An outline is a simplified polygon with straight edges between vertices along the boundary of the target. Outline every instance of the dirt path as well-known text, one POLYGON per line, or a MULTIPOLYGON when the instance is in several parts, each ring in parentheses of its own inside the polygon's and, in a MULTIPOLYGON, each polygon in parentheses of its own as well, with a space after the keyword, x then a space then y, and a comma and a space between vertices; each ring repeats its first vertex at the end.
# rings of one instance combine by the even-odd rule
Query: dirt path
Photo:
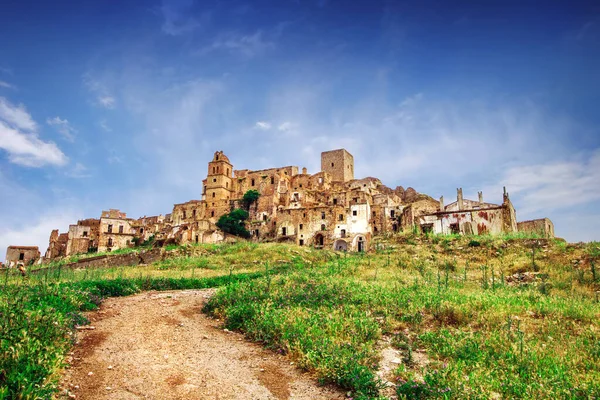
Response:
POLYGON ((220 329, 218 321, 207 318, 201 311, 202 305, 211 294, 211 290, 187 290, 189 291, 148 292, 130 297, 107 299, 99 310, 88 315, 94 329, 79 331, 79 341, 70 357, 71 364, 62 378, 63 396, 79 399, 220 399, 344 399, 343 394, 335 389, 318 386, 311 376, 300 371, 285 357, 263 349, 258 345, 245 341, 242 335, 220 329))

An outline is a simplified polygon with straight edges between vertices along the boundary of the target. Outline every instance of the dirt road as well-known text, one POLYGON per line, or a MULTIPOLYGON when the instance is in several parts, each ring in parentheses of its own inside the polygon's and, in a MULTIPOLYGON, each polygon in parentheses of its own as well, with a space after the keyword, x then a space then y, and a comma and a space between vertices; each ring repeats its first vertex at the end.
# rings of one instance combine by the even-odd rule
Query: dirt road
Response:
POLYGON ((285 357, 263 349, 258 345, 246 341, 241 334, 224 331, 217 321, 207 318, 201 311, 202 305, 211 294, 211 290, 187 290, 189 291, 149 292, 129 297, 107 299, 99 310, 88 315, 93 329, 79 331, 79 341, 70 357, 71 364, 62 377, 62 398, 91 399, 239 399, 344 399, 343 393, 332 388, 318 386, 311 376, 300 371, 285 357))

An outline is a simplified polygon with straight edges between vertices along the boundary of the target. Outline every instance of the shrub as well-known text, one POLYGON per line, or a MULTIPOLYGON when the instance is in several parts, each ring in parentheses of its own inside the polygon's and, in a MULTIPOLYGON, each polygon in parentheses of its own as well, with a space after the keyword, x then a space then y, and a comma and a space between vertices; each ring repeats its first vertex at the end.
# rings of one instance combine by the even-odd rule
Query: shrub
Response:
POLYGON ((235 209, 227 214, 221 216, 216 224, 218 228, 227 233, 245 238, 249 238, 250 234, 245 227, 245 222, 248 218, 248 212, 244 210, 240 209, 235 209))

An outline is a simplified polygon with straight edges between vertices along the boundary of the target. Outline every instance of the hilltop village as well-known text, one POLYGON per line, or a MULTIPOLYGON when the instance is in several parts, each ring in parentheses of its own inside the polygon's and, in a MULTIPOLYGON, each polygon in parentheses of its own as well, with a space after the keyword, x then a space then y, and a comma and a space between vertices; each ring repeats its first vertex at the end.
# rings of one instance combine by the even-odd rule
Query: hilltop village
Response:
POLYGON ((202 199, 175 204, 170 214, 132 219, 119 210, 102 211, 99 219, 86 219, 69 226, 68 232, 61 233, 57 230, 51 231, 48 250, 42 258, 37 246, 8 246, 6 260, 7 266, 26 265, 39 260, 47 261, 76 254, 111 251, 150 242, 158 244, 217 243, 227 240, 228 235, 219 230, 216 224, 220 217, 241 206, 242 198, 247 191, 254 190, 260 194, 257 201, 250 206, 246 225, 253 241, 289 241, 298 245, 346 251, 368 251, 374 236, 410 230, 440 234, 494 235, 521 231, 535 232, 547 237, 554 237, 553 223, 547 218, 517 223, 515 210, 505 189, 500 204, 486 203, 480 191, 478 200, 463 199, 462 189, 457 189, 457 200, 445 206, 443 197, 437 200, 408 188, 398 187, 391 189, 375 178, 354 179, 354 157, 344 149, 321 152, 321 171, 309 175, 307 169, 290 166, 259 170, 235 170, 229 158, 221 151, 217 151, 208 165, 208 175, 202 182, 202 199))

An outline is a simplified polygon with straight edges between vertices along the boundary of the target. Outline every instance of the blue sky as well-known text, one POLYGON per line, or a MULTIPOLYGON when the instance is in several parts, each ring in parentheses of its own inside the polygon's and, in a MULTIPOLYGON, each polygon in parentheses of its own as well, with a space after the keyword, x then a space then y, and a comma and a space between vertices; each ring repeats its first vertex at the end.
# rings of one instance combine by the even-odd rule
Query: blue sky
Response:
POLYGON ((99 216, 102 209, 119 208, 133 217, 170 213, 173 204, 199 198, 209 159, 216 150, 223 150, 239 170, 294 165, 318 172, 320 152, 345 146, 354 155, 356 177, 376 176, 389 186, 409 186, 435 197, 455 198, 456 187, 464 187, 465 197, 474 198, 481 189, 487 202, 501 202, 502 186, 507 186, 520 220, 547 216, 554 221, 557 235, 571 241, 600 239, 600 7, 597 2, 557 1, 457 1, 450 6, 444 1, 194 1, 190 0, 101 2, 97 1, 32 2, 4 0, 0 14, 0 259, 9 244, 39 245, 44 252, 51 228, 64 230, 78 219, 99 216))

